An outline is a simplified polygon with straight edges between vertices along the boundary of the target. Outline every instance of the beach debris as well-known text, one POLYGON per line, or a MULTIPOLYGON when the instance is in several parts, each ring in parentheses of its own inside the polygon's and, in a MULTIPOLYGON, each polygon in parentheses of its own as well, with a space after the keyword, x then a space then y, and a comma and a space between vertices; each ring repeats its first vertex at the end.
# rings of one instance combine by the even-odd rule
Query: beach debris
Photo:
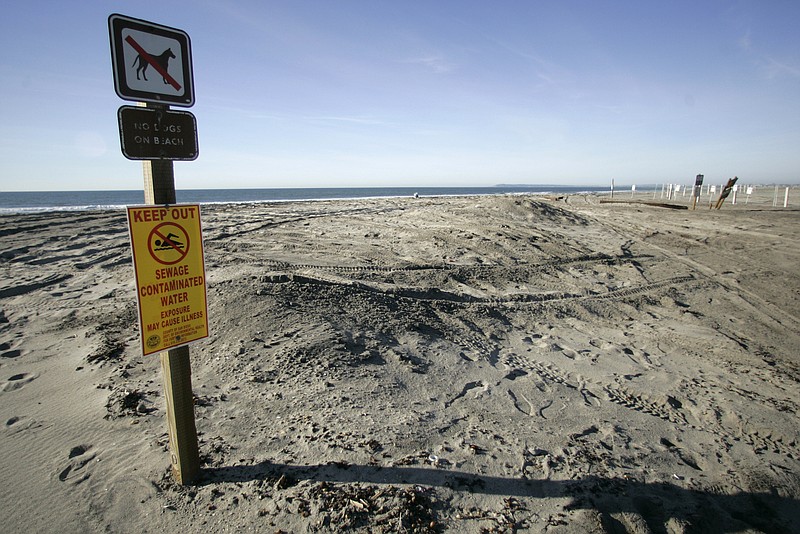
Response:
POLYGON ((591 426, 582 431, 578 433, 574 433, 569 436, 571 440, 577 440, 595 433, 599 432, 599 428, 595 425, 591 425, 591 426))
POLYGON ((226 442, 223 437, 218 435, 206 438, 205 436, 199 439, 199 446, 204 453, 200 455, 201 464, 210 467, 218 467, 224 464, 225 460, 230 454, 232 449, 231 445, 226 442))
POLYGON ((451 462, 434 454, 430 454, 426 461, 435 467, 445 467, 451 465, 451 462))
POLYGON ((284 473, 278 479, 273 486, 277 490, 284 489, 294 485, 295 481, 289 477, 284 473))
POLYGON ((481 455, 486 453, 487 451, 486 449, 478 445, 474 444, 468 444, 468 447, 471 453, 475 455, 481 455))
POLYGON ((112 392, 106 404, 107 412, 106 419, 114 419, 129 416, 135 416, 146 415, 156 410, 147 406, 148 401, 146 396, 151 393, 134 389, 134 390, 123 389, 112 392))
POLYGON ((124 342, 111 340, 110 337, 104 334, 99 346, 86 357, 87 363, 101 363, 119 360, 121 355, 124 353, 126 347, 124 342))
POLYGON ((470 507, 467 511, 456 513, 454 517, 457 520, 466 520, 493 521, 495 525, 481 528, 480 532, 490 533, 511 532, 516 532, 520 529, 526 529, 531 527, 531 522, 539 520, 539 515, 534 512, 529 512, 525 506, 515 497, 503 498, 503 507, 501 511, 489 510, 481 510, 475 507, 470 507), (518 514, 525 516, 518 518, 518 514))
POLYGON ((429 452, 422 451, 417 453, 411 454, 398 459, 391 462, 392 467, 402 466, 415 465, 422 463, 429 457, 429 452))
POLYGON ((413 532, 424 533, 438 531, 438 522, 433 510, 435 502, 435 496, 432 489, 416 486, 412 488, 402 488, 394 486, 387 486, 351 484, 337 484, 321 482, 314 486, 305 494, 307 511, 313 512, 317 510, 326 512, 324 518, 325 526, 339 531, 345 530, 369 528, 372 532, 413 532))
POLYGON ((636 200, 620 200, 602 199, 598 202, 602 204, 625 204, 642 205, 665 208, 679 210, 689 210, 688 206, 680 204, 675 204, 663 202, 659 202, 636 200))
POLYGON ((373 438, 362 443, 361 442, 361 446, 369 450, 374 453, 379 452, 383 450, 383 446, 380 442, 373 438))

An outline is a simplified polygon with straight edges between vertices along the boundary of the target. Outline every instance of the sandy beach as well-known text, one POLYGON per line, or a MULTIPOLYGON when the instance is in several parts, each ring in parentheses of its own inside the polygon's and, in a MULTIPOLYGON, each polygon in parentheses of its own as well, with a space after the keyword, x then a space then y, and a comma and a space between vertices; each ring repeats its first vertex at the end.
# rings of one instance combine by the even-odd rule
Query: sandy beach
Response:
POLYGON ((125 210, 0 215, 0 503, 4 532, 537 532, 797 532, 800 527, 800 209, 771 207, 772 191, 764 202, 677 210, 638 204, 601 204, 597 195, 573 195, 553 199, 523 195, 208 205, 202 208, 211 337, 190 347, 203 474, 199 484, 183 487, 172 482, 159 358, 142 356, 125 210))

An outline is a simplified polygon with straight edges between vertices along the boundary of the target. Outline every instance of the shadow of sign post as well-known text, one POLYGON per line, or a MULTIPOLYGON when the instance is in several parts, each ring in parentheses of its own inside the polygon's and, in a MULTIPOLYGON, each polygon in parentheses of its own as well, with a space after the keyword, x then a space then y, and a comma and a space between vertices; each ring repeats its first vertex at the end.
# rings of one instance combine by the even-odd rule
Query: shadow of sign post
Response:
MULTIPOLYGON (((226 466, 204 469, 198 481, 199 485, 238 484, 254 481, 270 483, 277 491, 305 481, 324 484, 336 483, 341 484, 409 485, 424 491, 447 491, 534 499, 565 498, 570 500, 564 510, 595 510, 606 532, 627 532, 625 526, 614 517, 622 513, 639 515, 651 532, 666 532, 666 522, 671 519, 688 527, 687 531, 731 533, 745 531, 790 533, 800 516, 800 501, 771 492, 743 492, 727 494, 682 487, 668 482, 643 482, 638 480, 591 475, 569 480, 499 477, 438 468, 405 466, 397 467, 330 463, 318 465, 289 465, 265 461, 251 465, 226 466)), ((373 508, 366 500, 362 509, 367 513, 373 508)), ((376 495, 383 492, 376 488, 376 495)), ((450 524, 455 531, 457 524, 450 524)))

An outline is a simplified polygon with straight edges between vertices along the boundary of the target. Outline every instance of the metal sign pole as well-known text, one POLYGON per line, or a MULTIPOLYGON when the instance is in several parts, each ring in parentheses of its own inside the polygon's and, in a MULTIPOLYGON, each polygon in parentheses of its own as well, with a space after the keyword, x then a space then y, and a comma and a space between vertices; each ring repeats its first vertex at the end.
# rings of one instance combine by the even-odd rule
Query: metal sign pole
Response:
MULTIPOLYGON (((179 484, 190 484, 198 478, 200 471, 199 453, 194 411, 194 401, 191 383, 191 371, 188 345, 160 353, 166 403, 172 467, 174 477, 179 484)), ((173 162, 169 160, 143 160, 145 203, 153 205, 176 204, 174 181, 173 162)), ((160 104, 147 104, 147 107, 166 111, 170 107, 160 104)))

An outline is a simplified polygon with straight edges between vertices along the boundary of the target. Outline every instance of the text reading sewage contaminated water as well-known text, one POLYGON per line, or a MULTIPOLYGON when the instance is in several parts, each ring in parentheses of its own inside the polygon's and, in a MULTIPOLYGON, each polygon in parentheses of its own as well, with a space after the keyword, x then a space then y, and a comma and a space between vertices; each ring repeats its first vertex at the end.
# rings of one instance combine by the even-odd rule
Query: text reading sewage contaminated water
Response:
POLYGON ((199 205, 176 205, 166 207, 152 206, 127 208, 135 271, 143 352, 149 354, 180 346, 208 336, 206 285, 199 205))

